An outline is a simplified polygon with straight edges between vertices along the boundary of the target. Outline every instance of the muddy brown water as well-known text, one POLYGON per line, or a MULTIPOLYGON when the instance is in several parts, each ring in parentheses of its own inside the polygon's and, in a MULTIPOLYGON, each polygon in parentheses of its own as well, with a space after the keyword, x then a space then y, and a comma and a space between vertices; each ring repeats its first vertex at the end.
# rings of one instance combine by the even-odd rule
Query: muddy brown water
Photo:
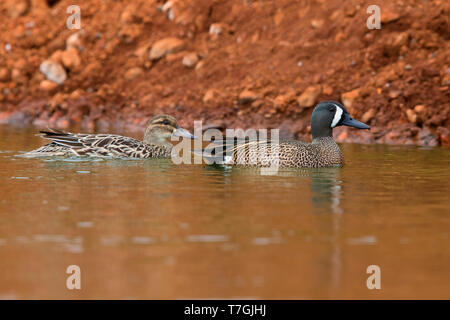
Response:
POLYGON ((296 170, 283 170, 274 175, 261 175, 258 170, 239 168, 228 169, 198 165, 175 165, 169 160, 141 160, 59 161, 17 158, 13 155, 42 145, 41 139, 34 136, 35 130, 0 126, 0 298, 131 298, 271 298, 275 299, 332 298, 350 299, 355 298, 450 298, 450 149, 394 146, 345 144, 341 146, 347 162, 344 168, 296 170), (68 290, 66 269, 70 264, 81 267, 81 290, 68 290), (381 270, 381 290, 368 290, 366 268, 377 264, 381 270))

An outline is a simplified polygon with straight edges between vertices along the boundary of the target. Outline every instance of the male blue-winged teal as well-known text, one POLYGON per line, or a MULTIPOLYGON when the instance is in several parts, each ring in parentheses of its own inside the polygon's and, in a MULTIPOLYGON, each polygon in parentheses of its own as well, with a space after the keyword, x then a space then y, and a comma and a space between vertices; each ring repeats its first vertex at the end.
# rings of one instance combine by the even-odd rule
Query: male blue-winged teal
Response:
POLYGON ((175 118, 168 115, 157 115, 150 120, 146 128, 143 141, 128 137, 110 134, 76 134, 55 130, 41 131, 41 137, 53 141, 37 149, 21 155, 28 158, 41 157, 60 157, 81 156, 96 157, 119 158, 170 158, 173 145, 168 140, 173 136, 192 138, 195 137, 186 130, 179 127, 175 118))
POLYGON ((369 126, 352 118, 344 107, 340 103, 333 101, 325 101, 318 104, 315 108, 312 114, 311 121, 312 143, 308 143, 300 141, 281 141, 274 143, 270 140, 243 142, 242 139, 231 143, 221 141, 210 149, 206 148, 203 153, 203 157, 208 164, 214 162, 219 164, 264 167, 274 165, 285 168, 314 167, 325 167, 338 166, 344 164, 344 159, 339 147, 333 138, 332 134, 333 128, 344 125, 361 129, 370 129, 369 126))

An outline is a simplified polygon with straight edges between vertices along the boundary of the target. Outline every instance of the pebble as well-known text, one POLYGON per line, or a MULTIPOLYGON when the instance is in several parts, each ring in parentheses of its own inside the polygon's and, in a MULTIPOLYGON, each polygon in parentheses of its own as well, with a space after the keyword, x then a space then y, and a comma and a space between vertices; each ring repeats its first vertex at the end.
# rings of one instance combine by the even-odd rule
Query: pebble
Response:
POLYGON ((153 44, 152 48, 151 48, 149 56, 150 60, 157 60, 165 56, 170 53, 175 53, 180 51, 184 49, 186 43, 182 40, 177 38, 169 37, 171 38, 167 38, 160 40, 153 44))
POLYGON ((69 36, 66 40, 66 49, 69 49, 74 47, 80 49, 82 48, 82 45, 81 36, 83 32, 84 31, 79 31, 69 36))
POLYGON ((209 32, 210 35, 219 35, 223 33, 226 28, 226 25, 222 23, 214 23, 210 25, 209 32))
POLYGON ((195 53, 189 53, 184 56, 182 61, 183 65, 189 68, 191 68, 195 67, 199 60, 198 55, 195 53))
POLYGON ((217 91, 213 89, 208 89, 203 98, 203 101, 205 104, 210 103, 217 97, 217 91))
POLYGON ((374 108, 371 108, 363 114, 361 118, 361 120, 363 123, 367 123, 375 116, 376 112, 374 108))
POLYGON ((416 113, 411 109, 407 109, 406 111, 406 115, 409 122, 414 124, 417 123, 418 118, 416 113))
POLYGON ((0 82, 8 82, 10 80, 11 76, 9 69, 5 68, 0 68, 0 82))
POLYGON ((128 80, 132 80, 139 76, 143 73, 143 69, 142 69, 138 67, 133 67, 135 68, 130 68, 125 74, 125 78, 128 80))
POLYGON ((44 80, 40 82, 40 89, 44 91, 50 92, 55 90, 58 86, 58 84, 52 81, 48 80, 44 80))
POLYGON ((67 76, 66 72, 62 66, 58 63, 51 60, 46 60, 41 63, 40 68, 40 72, 45 75, 47 79, 52 81, 58 84, 62 84, 67 78, 67 76))
POLYGON ((354 102, 359 96, 360 89, 358 88, 353 90, 342 94, 341 96, 341 100, 345 107, 349 109, 348 111, 351 112, 354 102))
POLYGON ((68 50, 62 52, 61 57, 61 61, 64 67, 68 69, 74 69, 80 66, 81 64, 81 60, 79 56, 78 51, 76 48, 72 47, 73 48, 67 49, 68 50))
POLYGON ((318 97, 321 93, 322 89, 321 85, 313 85, 315 86, 311 86, 307 87, 305 91, 301 94, 297 100, 300 107, 304 107, 305 108, 314 106, 315 102, 316 102, 318 97))
POLYGON ((11 2, 8 7, 8 13, 10 17, 14 19, 19 17, 25 15, 29 9, 31 3, 27 0, 16 0, 12 2, 11 2))
POLYGON ((239 103, 242 104, 246 104, 254 101, 258 98, 257 94, 249 90, 243 90, 239 95, 239 103))

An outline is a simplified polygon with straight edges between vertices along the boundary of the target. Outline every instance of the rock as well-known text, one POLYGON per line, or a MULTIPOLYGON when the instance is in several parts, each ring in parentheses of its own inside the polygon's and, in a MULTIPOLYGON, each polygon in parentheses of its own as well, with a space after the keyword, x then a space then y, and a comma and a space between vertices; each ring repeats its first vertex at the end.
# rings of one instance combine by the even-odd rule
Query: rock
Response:
POLYGON ((63 51, 61 50, 57 50, 50 56, 50 60, 51 60, 57 63, 61 64, 62 62, 63 51))
POLYGON ((311 20, 311 26, 316 29, 320 29, 324 24, 324 20, 320 19, 315 19, 311 20))
POLYGON ((195 70, 199 70, 200 69, 205 65, 205 61, 204 60, 200 60, 202 61, 199 61, 195 67, 195 70))
POLYGON ((439 140, 441 145, 444 146, 450 146, 450 131, 448 128, 442 127, 438 127, 437 129, 437 133, 439 136, 439 140))
POLYGON ((418 144, 422 146, 436 146, 438 145, 438 141, 437 136, 432 133, 429 129, 425 127, 419 132, 418 137, 418 144))
POLYGON ((203 98, 203 102, 206 104, 213 102, 217 97, 218 95, 217 91, 213 89, 208 89, 203 98))
POLYGON ((0 68, 0 82, 7 82, 11 79, 11 75, 9 69, 7 68, 0 68))
POLYGON ((151 61, 152 60, 157 60, 161 58, 170 53, 175 53, 180 51, 184 49, 185 45, 184 41, 180 39, 171 37, 172 38, 167 38, 160 40, 153 44, 149 56, 151 61))
POLYGON ((375 116, 376 112, 374 108, 371 108, 363 114, 361 118, 361 120, 363 123, 367 123, 375 116))
POLYGON ((182 51, 180 52, 167 54, 165 58, 168 62, 179 60, 183 60, 182 59, 186 53, 187 52, 182 51))
POLYGON ((255 93, 249 90, 244 90, 239 94, 239 98, 238 100, 240 104, 244 104, 249 103, 255 101, 258 97, 255 93))
POLYGON ((227 25, 222 23, 214 23, 210 25, 209 32, 210 35, 219 35, 224 33, 227 28, 227 25))
POLYGON ((71 123, 69 119, 62 118, 57 120, 55 125, 56 125, 57 128, 62 129, 68 129, 70 127, 71 123))
POLYGON ((390 90, 388 94, 391 99, 394 99, 398 97, 399 95, 400 97, 401 91, 399 90, 390 90))
POLYGON ((140 47, 134 51, 134 55, 140 59, 142 61, 146 60, 148 56, 149 44, 147 44, 140 47))
POLYGON ((409 122, 415 124, 417 123, 418 118, 416 113, 411 109, 407 109, 406 111, 406 115, 409 122))
POLYGON ((441 85, 445 86, 450 85, 450 74, 445 74, 442 79, 441 81, 441 85))
POLYGON ((133 67, 135 68, 130 68, 125 74, 125 78, 128 80, 132 80, 139 76, 143 73, 143 71, 142 69, 138 67, 133 67))
POLYGON ((66 72, 62 66, 58 63, 51 60, 46 60, 41 63, 40 68, 40 72, 45 75, 47 79, 52 81, 58 84, 62 84, 67 78, 67 76, 66 72))
POLYGON ((353 90, 342 94, 341 96, 341 100, 344 106, 350 110, 347 111, 351 112, 351 110, 354 104, 354 101, 359 97, 360 89, 358 88, 353 90))
POLYGON ((14 0, 16 1, 11 1, 9 6, 8 9, 9 16, 14 19, 21 16, 26 14, 28 12, 30 5, 30 1, 28 0, 14 0))
POLYGON ((301 94, 297 100, 299 105, 304 108, 315 106, 314 105, 318 97, 321 93, 322 89, 321 85, 314 85, 306 88, 306 90, 301 94))
POLYGON ((81 30, 69 36, 66 41, 66 49, 69 49, 74 47, 78 49, 80 49, 82 48, 82 44, 81 37, 84 32, 81 30))
POLYGON ((417 105, 414 107, 414 111, 419 114, 425 113, 426 109, 424 105, 417 105))
POLYGON ((58 86, 58 84, 52 81, 48 80, 43 80, 40 84, 40 89, 47 92, 51 92, 55 90, 58 86))
POLYGON ((381 13, 381 23, 387 23, 395 21, 399 19, 400 17, 401 16, 397 13, 391 10, 389 9, 391 8, 383 8, 383 10, 381 13))
POLYGON ((276 26, 279 26, 284 19, 284 14, 282 10, 280 9, 279 8, 274 16, 274 22, 276 26))
POLYGON ((327 85, 323 85, 322 92, 325 95, 332 95, 333 93, 333 88, 331 86, 327 85))
POLYGON ((194 53, 189 53, 184 56, 182 61, 183 65, 189 68, 193 68, 198 63, 199 59, 197 54, 193 52, 194 53))
POLYGON ((75 69, 81 65, 81 60, 79 56, 78 51, 76 48, 73 47, 61 53, 61 61, 63 65, 63 66, 70 70, 75 69))

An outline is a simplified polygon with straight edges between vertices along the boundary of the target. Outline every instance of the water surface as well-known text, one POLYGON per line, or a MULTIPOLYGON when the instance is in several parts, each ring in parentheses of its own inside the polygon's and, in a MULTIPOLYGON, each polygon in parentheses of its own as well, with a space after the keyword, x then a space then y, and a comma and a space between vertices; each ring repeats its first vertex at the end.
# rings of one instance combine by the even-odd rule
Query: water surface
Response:
POLYGON ((34 135, 35 131, 2 126, 0 132, 0 298, 270 298, 274 299, 385 298, 450 298, 450 196, 450 149, 389 146, 341 145, 347 164, 342 168, 279 171, 277 175, 261 175, 259 170, 239 168, 228 169, 198 165, 175 165, 169 160, 54 161, 18 158, 13 155, 41 146, 42 140, 34 135), (66 289, 66 268, 70 265, 79 265, 82 273, 82 290, 66 289), (381 267, 381 290, 368 290, 366 269, 370 264, 381 267))

